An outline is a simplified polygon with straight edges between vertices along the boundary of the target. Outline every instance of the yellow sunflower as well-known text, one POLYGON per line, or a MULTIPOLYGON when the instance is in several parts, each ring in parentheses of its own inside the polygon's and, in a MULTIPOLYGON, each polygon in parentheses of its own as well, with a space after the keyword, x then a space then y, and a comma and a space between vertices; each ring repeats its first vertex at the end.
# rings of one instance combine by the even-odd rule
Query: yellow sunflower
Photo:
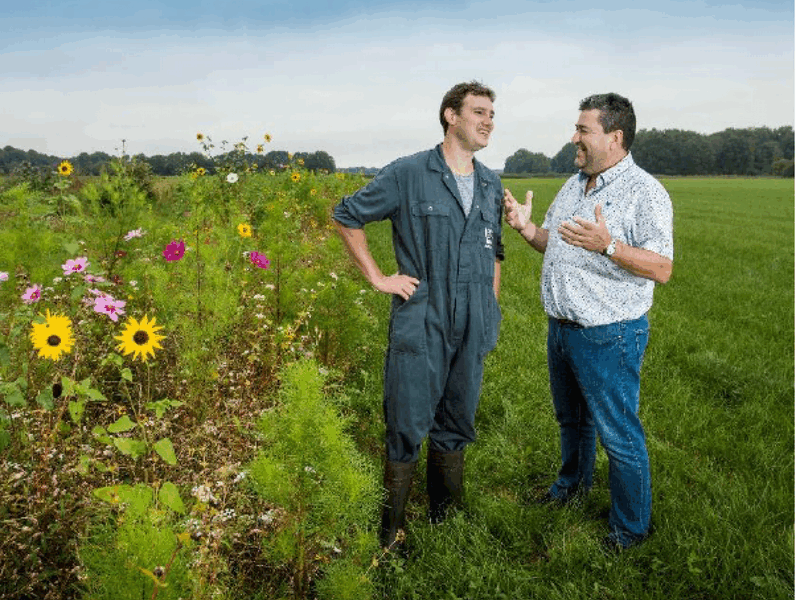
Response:
POLYGON ((272 139, 271 135, 267 133, 264 136, 264 138, 265 142, 270 143, 272 139))
POLYGON ((65 160, 58 165, 58 173, 63 176, 70 176, 74 169, 72 165, 69 161, 65 160))
POLYGON ((245 223, 240 223, 237 227, 238 232, 241 237, 252 237, 252 230, 250 225, 245 223))
POLYGON ((196 171, 197 176, 201 176, 205 175, 206 172, 204 168, 203 167, 199 167, 196 171))
POLYGON ((147 355, 151 354, 154 358, 154 350, 161 348, 159 342, 166 337, 155 333, 163 327, 161 326, 156 326, 154 318, 148 321, 147 317, 145 316, 139 321, 132 317, 129 318, 121 335, 114 338, 121 343, 116 348, 125 354, 134 354, 133 358, 140 358, 143 362, 147 362, 147 355))
POLYGON ((33 344, 40 357, 52 360, 58 360, 62 354, 66 354, 70 352, 74 343, 71 327, 71 321, 68 317, 60 315, 51 315, 48 308, 45 323, 33 323, 30 336, 33 344))
POLYGON ((291 178, 293 182, 297 182, 299 181, 301 177, 299 173, 297 172, 293 172, 291 176, 291 178))
POLYGON ((262 144, 258 144, 256 148, 257 153, 261 153, 264 151, 264 147, 262 144))
POLYGON ((204 139, 204 135, 200 132, 196 134, 196 137, 198 141, 202 141, 204 139))

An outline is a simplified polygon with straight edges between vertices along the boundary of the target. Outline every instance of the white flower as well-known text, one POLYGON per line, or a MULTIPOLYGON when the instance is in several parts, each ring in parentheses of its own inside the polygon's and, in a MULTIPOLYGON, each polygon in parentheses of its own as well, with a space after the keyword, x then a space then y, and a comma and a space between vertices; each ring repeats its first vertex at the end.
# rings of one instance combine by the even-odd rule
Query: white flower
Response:
POLYGON ((258 516, 258 521, 262 524, 267 526, 273 523, 276 515, 276 510, 272 509, 258 516))
POLYGON ((6 281, 9 279, 9 275, 8 272, 0 272, 0 281, 6 281))
POLYGON ((238 180, 238 175, 235 173, 229 173, 226 178, 227 182, 233 184, 237 182, 238 180))
POLYGON ((202 486, 197 486, 192 489, 191 494, 197 498, 200 502, 209 503, 212 501, 217 501, 210 488, 205 485, 200 485, 202 486))
POLYGON ((125 241, 129 241, 134 238, 138 238, 143 236, 145 232, 140 228, 129 231, 124 237, 125 241))

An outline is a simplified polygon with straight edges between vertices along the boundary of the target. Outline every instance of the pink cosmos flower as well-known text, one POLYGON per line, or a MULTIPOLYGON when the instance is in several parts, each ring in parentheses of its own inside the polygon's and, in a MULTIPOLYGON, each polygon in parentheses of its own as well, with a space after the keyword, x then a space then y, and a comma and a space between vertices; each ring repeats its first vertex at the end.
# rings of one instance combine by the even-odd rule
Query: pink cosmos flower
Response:
POLYGON ((166 247, 163 252, 164 258, 168 261, 176 261, 180 260, 183 256, 185 252, 185 245, 182 239, 178 242, 173 239, 166 247))
POLYGON ((9 275, 8 272, 0 272, 0 282, 6 281, 9 279, 9 275))
POLYGON ((250 254, 250 259, 253 264, 258 267, 264 269, 268 269, 270 265, 270 260, 263 254, 259 253, 253 250, 250 254))
POLYGON ((89 283, 101 283, 106 281, 104 277, 87 274, 85 275, 84 276, 84 280, 89 283))
POLYGON ((96 298, 94 302, 94 311, 100 313, 108 315, 112 321, 117 322, 119 315, 125 314, 123 308, 126 304, 126 302, 117 300, 108 295, 104 294, 96 298))
POLYGON ((124 237, 125 241, 129 241, 134 238, 138 238, 143 236, 145 232, 142 229, 138 228, 140 229, 135 229, 128 232, 124 237))
POLYGON ((69 275, 76 272, 81 272, 85 270, 89 263, 87 257, 79 257, 75 259, 70 259, 66 261, 67 262, 61 266, 63 270, 65 275, 69 275))
POLYGON ((22 299, 25 304, 31 304, 37 302, 41 299, 41 294, 42 288, 39 284, 35 284, 32 286, 27 288, 22 296, 22 299))
POLYGON ((89 306, 93 305, 98 299, 105 298, 110 298, 112 299, 110 295, 103 291, 98 289, 90 289, 86 290, 96 298, 93 298, 88 296, 84 297, 82 301, 84 305, 89 306))

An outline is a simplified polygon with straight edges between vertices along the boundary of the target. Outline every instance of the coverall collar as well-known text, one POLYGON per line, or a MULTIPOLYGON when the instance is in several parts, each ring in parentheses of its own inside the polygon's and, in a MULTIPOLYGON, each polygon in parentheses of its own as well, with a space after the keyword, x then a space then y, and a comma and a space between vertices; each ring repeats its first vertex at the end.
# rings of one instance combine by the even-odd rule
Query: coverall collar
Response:
MULTIPOLYGON (((429 153, 428 166, 429 170, 441 173, 444 184, 461 206, 462 202, 459 191, 451 170, 444 158, 442 151, 442 145, 440 142, 433 151, 429 153)), ((488 169, 473 157, 474 172, 476 175, 476 181, 486 181, 485 172, 488 169)), ((477 183, 474 189, 477 189, 477 183)))
MULTIPOLYGON (((430 170, 444 173, 445 171, 452 172, 445 161, 442 151, 442 144, 440 143, 435 147, 435 151, 430 153, 428 166, 430 170)), ((484 171, 488 169, 477 160, 478 159, 473 158, 474 169, 477 173, 478 177, 484 177, 484 171)))

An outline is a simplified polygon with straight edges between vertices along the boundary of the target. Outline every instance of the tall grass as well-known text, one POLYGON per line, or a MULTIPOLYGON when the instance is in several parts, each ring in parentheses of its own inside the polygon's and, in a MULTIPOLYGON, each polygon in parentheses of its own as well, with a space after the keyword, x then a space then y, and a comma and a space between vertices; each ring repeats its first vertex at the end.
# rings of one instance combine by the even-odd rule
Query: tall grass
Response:
MULTIPOLYGON (((532 503, 555 478, 559 460, 558 435, 548 384, 545 347, 546 319, 538 299, 541 258, 510 230, 504 231, 506 250, 501 301, 504 319, 497 349, 488 357, 478 422, 479 440, 468 450, 467 487, 469 511, 435 528, 416 518, 411 533, 412 552, 404 565, 383 575, 384 597, 485 599, 502 598, 793 598, 794 227, 793 181, 780 180, 724 179, 665 179, 675 210, 675 263, 672 280, 657 289, 651 316, 651 339, 642 374, 641 412, 647 435, 652 469, 654 534, 644 545, 613 557, 601 552, 598 541, 607 533, 607 457, 599 450, 594 490, 584 505, 555 510, 532 503)), ((515 197, 524 198, 526 188, 535 190, 534 220, 539 223, 564 180, 535 179, 507 181, 515 197)), ((375 242, 378 260, 389 261, 389 249, 375 242)), ((417 496, 413 510, 420 516, 423 499, 417 496)))

